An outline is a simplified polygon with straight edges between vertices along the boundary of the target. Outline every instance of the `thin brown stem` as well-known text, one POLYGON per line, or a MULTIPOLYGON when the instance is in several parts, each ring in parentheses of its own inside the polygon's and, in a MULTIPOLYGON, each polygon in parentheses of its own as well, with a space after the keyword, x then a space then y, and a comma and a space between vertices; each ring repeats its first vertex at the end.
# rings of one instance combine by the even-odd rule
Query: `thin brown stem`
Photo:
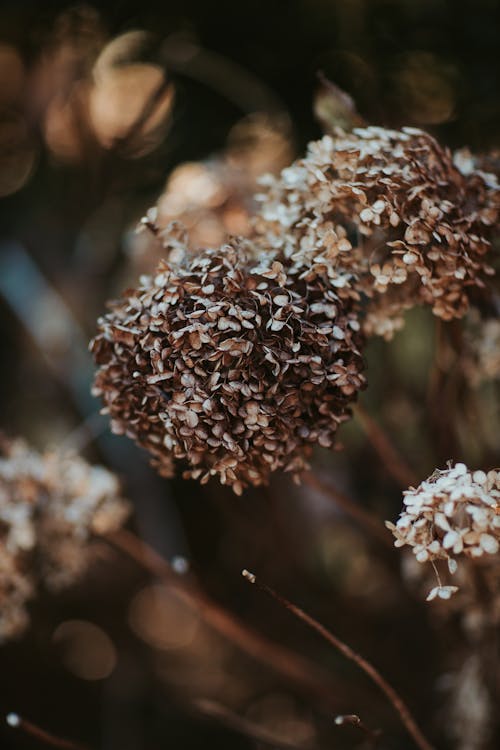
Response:
POLYGON ((355 503, 346 495, 325 481, 310 472, 306 472, 301 476, 302 482, 312 489, 321 493, 333 501, 347 516, 351 518, 378 542, 393 550, 393 544, 382 523, 377 517, 360 507, 355 503))
POLYGON ((50 733, 46 730, 31 722, 23 718, 16 713, 10 713, 6 718, 7 723, 11 728, 20 730, 26 734, 33 737, 49 746, 63 750, 88 750, 87 746, 57 736, 50 733))
POLYGON ((266 584, 257 580, 256 576, 245 569, 242 574, 245 579, 251 583, 257 585, 259 589, 269 595, 281 605, 314 630, 325 640, 332 645, 348 659, 354 662, 379 687, 389 700, 400 717, 402 722, 420 750, 433 750, 432 746, 425 737, 419 728, 408 707, 396 691, 377 670, 374 666, 310 615, 275 591, 266 584))
POLYGON ((348 725, 352 726, 362 732, 365 737, 369 747, 375 748, 380 740, 381 734, 381 730, 372 730, 364 724, 358 715, 354 714, 347 715, 340 715, 335 718, 335 724, 339 726, 348 725))
POLYGON ((340 703, 336 685, 332 683, 331 677, 303 657, 284 647, 277 645, 254 631, 211 599, 193 583, 175 573, 170 564, 149 546, 132 533, 123 528, 103 538, 108 542, 132 559, 143 568, 166 583, 173 594, 187 606, 198 612, 209 626, 248 655, 301 688, 306 694, 314 696, 324 704, 332 708, 340 703))
POLYGON ((280 750, 313 750, 313 746, 308 743, 297 743, 291 740, 277 737, 271 732, 265 728, 235 713, 224 706, 211 700, 203 699, 194 702, 194 707, 205 716, 212 718, 220 723, 244 736, 248 737, 263 745, 280 750))
POLYGON ((418 483, 418 478, 413 470, 406 461, 399 453, 381 427, 366 411, 358 402, 353 408, 354 413, 377 454, 382 460, 387 470, 403 489, 414 486, 418 483))

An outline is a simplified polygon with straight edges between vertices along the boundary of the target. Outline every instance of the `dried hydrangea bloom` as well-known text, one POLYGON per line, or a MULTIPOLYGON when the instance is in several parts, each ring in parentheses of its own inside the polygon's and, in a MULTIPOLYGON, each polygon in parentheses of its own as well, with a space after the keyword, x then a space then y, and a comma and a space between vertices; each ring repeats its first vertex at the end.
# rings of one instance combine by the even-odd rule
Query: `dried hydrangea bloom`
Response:
POLYGON ((80 457, 50 453, 42 455, 32 450, 21 440, 11 442, 3 441, 0 465, 0 641, 22 632, 28 621, 25 605, 33 596, 40 582, 53 589, 70 585, 82 574, 89 562, 91 554, 89 543, 93 534, 103 534, 117 529, 124 521, 128 512, 128 506, 119 494, 119 486, 116 477, 102 467, 89 465, 80 457))
MULTIPOLYGON (((486 473, 482 471, 470 472, 463 463, 459 463, 444 471, 437 470, 415 489, 411 488, 404 493, 404 509, 396 524, 386 522, 387 527, 392 531, 396 539, 395 546, 400 547, 407 545, 411 547, 417 561, 421 563, 447 560, 450 574, 457 571, 457 559, 479 560, 486 556, 486 560, 492 560, 497 566, 500 543, 500 471, 493 470, 486 473)), ((428 601, 436 597, 447 599, 457 590, 457 586, 443 586, 438 578, 438 584, 429 594, 428 601)))
POLYGON ((131 251, 132 266, 137 273, 151 273, 170 247, 170 226, 172 222, 181 224, 187 229, 189 248, 194 251, 206 247, 219 247, 229 235, 248 236, 251 230, 251 215, 257 206, 254 197, 257 187, 257 178, 263 173, 276 173, 288 163, 292 157, 284 127, 261 116, 255 115, 238 123, 231 132, 226 147, 220 154, 200 162, 186 162, 173 169, 155 207, 148 214, 147 225, 153 232, 140 232, 133 240, 131 251))
POLYGON ((478 171, 465 177, 454 165, 450 153, 440 147, 430 135, 411 127, 399 131, 368 127, 334 137, 328 136, 310 144, 306 157, 283 170, 279 178, 264 178, 255 230, 266 245, 278 249, 290 258, 301 258, 313 266, 318 263, 329 265, 332 277, 341 277, 345 283, 339 294, 345 296, 360 294, 368 298, 365 331, 389 337, 401 324, 404 310, 416 304, 430 304, 435 315, 445 320, 463 316, 468 306, 468 292, 471 287, 483 287, 485 277, 494 273, 484 259, 490 247, 489 236, 492 225, 499 222, 500 192, 495 177, 478 171))
POLYGON ((174 460, 187 466, 184 476, 207 481, 213 474, 240 494, 244 486, 263 484, 273 470, 284 470, 296 475, 307 466, 307 456, 315 443, 331 447, 338 425, 348 418, 348 406, 364 383, 358 340, 359 322, 326 279, 281 261, 275 253, 263 254, 256 262, 252 248, 239 242, 195 255, 171 253, 169 263, 161 262, 154 277, 142 277, 140 287, 129 291, 99 323, 100 332, 91 346, 99 367, 93 393, 102 397, 115 433, 125 433, 150 452, 154 464, 165 477, 172 474, 174 460))

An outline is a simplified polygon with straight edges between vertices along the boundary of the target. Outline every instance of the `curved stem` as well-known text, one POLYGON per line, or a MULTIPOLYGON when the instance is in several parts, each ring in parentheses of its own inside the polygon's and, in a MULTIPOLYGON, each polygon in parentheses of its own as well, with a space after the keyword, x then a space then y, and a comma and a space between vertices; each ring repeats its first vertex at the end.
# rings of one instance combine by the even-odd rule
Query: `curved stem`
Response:
POLYGON ((181 578, 164 558, 130 531, 121 529, 102 538, 135 561, 140 566, 166 583, 174 594, 187 606, 199 612, 208 625, 251 657, 302 688, 308 695, 313 695, 324 704, 333 708, 339 701, 339 696, 329 676, 306 659, 284 647, 273 643, 253 630, 214 601, 195 585, 181 578))
POLYGON ((404 489, 418 484, 418 478, 413 470, 406 461, 399 453, 378 423, 373 419, 358 402, 353 408, 353 411, 374 449, 382 460, 387 470, 400 486, 404 489))
POLYGON ((389 700, 399 715, 402 722, 420 750, 433 750, 432 746, 425 737, 419 728, 409 709, 401 697, 372 664, 342 641, 328 629, 299 607, 288 600, 263 583, 257 580, 256 576, 245 569, 242 573, 244 578, 277 601, 281 605, 314 630, 325 640, 332 645, 348 659, 358 665, 381 690, 389 700))
POLYGON ((57 736, 52 734, 33 723, 23 718, 16 713, 9 713, 6 718, 7 724, 14 729, 18 729, 40 741, 52 747, 64 750, 89 750, 86 746, 57 736))
POLYGON ((204 716, 215 720, 221 724, 238 733, 249 738, 260 745, 264 745, 277 750, 314 750, 315 746, 310 744, 297 743, 291 739, 283 739, 276 736, 265 727, 258 725, 247 718, 239 715, 217 702, 207 699, 194 700, 194 708, 204 716))
POLYGON ((301 480, 312 489, 321 493, 333 501, 343 512, 357 523, 372 537, 378 542, 383 544, 386 548, 394 549, 392 540, 387 533, 382 523, 378 518, 355 503, 346 495, 328 483, 309 472, 305 472, 301 477, 301 480))

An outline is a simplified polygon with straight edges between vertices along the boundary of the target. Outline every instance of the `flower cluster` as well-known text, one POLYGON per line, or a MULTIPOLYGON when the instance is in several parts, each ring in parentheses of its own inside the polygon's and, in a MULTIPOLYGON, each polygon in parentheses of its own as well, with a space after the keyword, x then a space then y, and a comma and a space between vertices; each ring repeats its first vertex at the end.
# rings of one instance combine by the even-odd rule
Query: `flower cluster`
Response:
POLYGON ((279 248, 287 257, 304 259, 313 267, 318 264, 329 266, 331 279, 340 279, 341 296, 366 297, 368 301, 364 325, 367 333, 390 337, 395 329, 401 327, 403 310, 422 303, 431 305, 434 314, 445 320, 463 316, 468 306, 468 289, 484 286, 484 277, 494 273, 484 259, 490 247, 489 231, 500 215, 500 191, 495 176, 470 168, 464 175, 454 164, 450 153, 439 146, 430 135, 410 127, 398 132, 373 126, 333 137, 328 135, 309 145, 307 156, 282 171, 280 178, 267 177, 262 181, 263 189, 258 198, 260 205, 255 221, 255 230, 266 247, 279 248))
MULTIPOLYGON (((450 574, 457 571, 457 557, 463 557, 476 560, 486 555, 497 557, 500 547, 500 471, 491 470, 487 473, 480 471, 470 472, 463 463, 458 463, 453 467, 443 471, 437 470, 415 489, 411 488, 404 493, 405 508, 396 524, 386 522, 387 527, 392 531, 396 539, 395 547, 410 546, 418 562, 423 563, 428 561, 447 560, 450 574)), ((446 599, 458 589, 454 586, 442 586, 440 582, 429 594, 429 600, 437 596, 446 599)))
POLYGON ((42 582, 50 588, 56 589, 68 586, 82 574, 90 559, 89 542, 93 534, 107 533, 119 527, 128 513, 128 505, 120 498, 118 482, 115 476, 101 466, 91 466, 79 457, 52 453, 42 455, 28 448, 24 441, 3 442, 0 463, 0 641, 23 631, 28 621, 25 604, 34 595, 38 583, 42 582))
POLYGON ((127 434, 148 450, 161 474, 171 476, 175 459, 187 466, 184 476, 207 481, 213 474, 239 494, 245 486, 263 484, 271 472, 279 469, 297 474, 306 467, 312 444, 331 447, 338 425, 348 418, 348 407, 364 383, 359 345, 359 323, 348 302, 343 303, 328 278, 272 252, 257 257, 251 244, 242 240, 211 250, 181 254, 178 242, 168 262, 161 261, 154 276, 142 278, 139 288, 129 291, 99 323, 100 332, 91 345, 98 366, 93 393, 102 397, 115 432, 127 434))

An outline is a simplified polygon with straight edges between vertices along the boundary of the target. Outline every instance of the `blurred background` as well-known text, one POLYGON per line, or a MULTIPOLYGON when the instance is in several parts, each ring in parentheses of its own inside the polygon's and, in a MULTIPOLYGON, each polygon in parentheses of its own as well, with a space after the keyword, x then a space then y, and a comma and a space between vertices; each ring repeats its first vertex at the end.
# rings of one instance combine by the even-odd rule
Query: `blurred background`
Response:
MULTIPOLYGON (((344 452, 317 452, 313 471, 331 491, 276 477, 268 489, 247 491, 240 499, 221 486, 161 480, 127 438, 113 437, 90 392, 93 368, 86 346, 108 301, 154 266, 162 252, 146 234, 135 233, 138 221, 154 203, 165 220, 179 219, 191 229, 194 245, 219 243, 226 233, 246 233, 258 174, 282 169, 331 124, 343 125, 345 101, 328 86, 331 80, 353 99, 361 118, 372 124, 423 126, 452 148, 468 145, 475 153, 500 149, 500 4, 491 0, 277 0, 273 2, 119 1, 104 3, 0 2, 0 426, 7 434, 24 436, 38 448, 65 445, 116 471, 136 510, 132 528, 189 580, 194 579, 208 601, 187 599, 103 542, 96 545, 96 562, 80 586, 59 597, 40 596, 32 607, 32 628, 21 640, 0 648, 0 710, 15 710, 51 731, 94 748, 130 750, 165 748, 352 748, 367 741, 360 729, 333 724, 335 714, 358 713, 369 728, 383 730, 383 748, 407 748, 409 742, 390 706, 361 673, 239 577, 247 567, 311 611, 373 661, 401 691, 427 731, 445 747, 463 747, 443 721, 467 647, 453 618, 432 614, 400 576, 400 559, 381 523, 399 513, 402 487, 387 471, 359 418, 341 430, 344 452), (339 494, 381 526, 375 533, 340 501, 339 494), (244 631, 220 626, 221 608, 230 611, 244 631)), ((394 440, 420 481, 450 458, 487 468, 498 463, 498 356, 485 380, 475 370, 474 389, 469 392, 466 363, 479 354, 464 355, 457 326, 437 326, 428 311, 415 310, 392 343, 372 342, 367 353, 369 388, 361 403, 394 440)), ((31 748, 39 743, 1 726, 0 747, 31 748)))

